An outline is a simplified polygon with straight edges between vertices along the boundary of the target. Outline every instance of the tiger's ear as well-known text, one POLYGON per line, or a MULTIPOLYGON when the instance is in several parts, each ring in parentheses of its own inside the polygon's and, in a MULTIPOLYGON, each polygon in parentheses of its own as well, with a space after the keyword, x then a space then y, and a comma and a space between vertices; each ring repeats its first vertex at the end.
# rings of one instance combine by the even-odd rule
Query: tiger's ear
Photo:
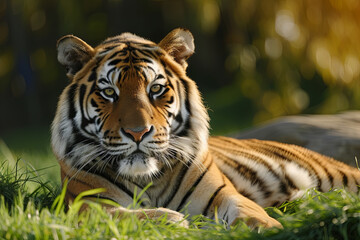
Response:
POLYGON ((66 67, 67 74, 66 74, 69 79, 72 80, 74 76, 84 65, 86 63, 94 56, 94 49, 85 42, 79 38, 72 35, 66 35, 58 40, 57 45, 57 49, 58 53, 57 58, 62 65, 66 67))
POLYGON ((162 39, 158 45, 162 48, 170 55, 174 58, 175 61, 182 65, 185 70, 187 68, 187 64, 186 60, 194 53, 195 46, 194 45, 194 40, 193 36, 189 30, 180 28, 177 28, 172 31, 163 39, 162 39))

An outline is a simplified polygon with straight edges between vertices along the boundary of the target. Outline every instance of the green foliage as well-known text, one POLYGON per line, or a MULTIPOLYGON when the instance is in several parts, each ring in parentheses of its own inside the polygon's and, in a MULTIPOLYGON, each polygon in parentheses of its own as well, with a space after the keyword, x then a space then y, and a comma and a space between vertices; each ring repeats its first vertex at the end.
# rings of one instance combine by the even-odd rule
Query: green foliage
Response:
POLYGON ((5 113, 0 120, 0 131, 15 129, 26 124, 37 125, 49 125, 55 109, 59 94, 66 84, 65 72, 57 62, 55 45, 58 38, 67 34, 75 34, 94 46, 107 37, 129 31, 157 42, 175 27, 184 27, 190 29, 195 36, 196 54, 189 59, 188 75, 198 83, 208 105, 212 110, 212 126, 215 133, 236 131, 249 125, 282 115, 305 113, 332 113, 348 109, 358 109, 360 105, 360 49, 359 45, 360 37, 359 0, 303 0, 185 0, 163 1, 154 0, 134 1, 64 0, 60 1, 38 0, 34 1, 14 0, 0 2, 0 109, 5 113))
MULTIPOLYGON (((290 202, 285 203, 280 207, 266 209, 269 214, 283 223, 284 229, 268 229, 251 230, 242 222, 235 226, 230 226, 217 220, 211 220, 199 215, 188 217, 190 224, 188 229, 181 227, 174 223, 167 222, 166 216, 153 220, 140 221, 133 215, 127 215, 120 217, 109 215, 98 203, 86 201, 83 197, 99 193, 103 189, 96 189, 82 193, 65 212, 64 200, 66 188, 66 182, 62 191, 51 182, 42 180, 39 175, 48 168, 34 170, 28 162, 25 167, 21 166, 22 161, 17 160, 12 165, 8 159, 0 157, 0 214, 1 218, 0 231, 0 239, 288 239, 360 239, 360 196, 343 190, 335 190, 328 193, 321 193, 314 190, 308 191, 303 198, 290 202), (88 204, 89 210, 79 213, 79 210, 84 203, 88 204)), ((135 201, 132 207, 136 207, 140 204, 135 201)), ((135 199, 140 199, 141 191, 135 199)), ((115 206, 115 203, 105 202, 115 206)))
POLYGON ((58 191, 56 187, 49 182, 45 182, 41 179, 37 173, 42 171, 46 171, 48 169, 46 168, 36 170, 29 164, 24 167, 19 166, 20 160, 17 160, 13 168, 8 168, 8 163, 1 161, 0 170, 0 190, 2 197, 2 203, 10 209, 16 205, 17 201, 17 196, 22 195, 23 197, 22 205, 26 206, 30 200, 37 208, 47 207, 51 206, 58 191))

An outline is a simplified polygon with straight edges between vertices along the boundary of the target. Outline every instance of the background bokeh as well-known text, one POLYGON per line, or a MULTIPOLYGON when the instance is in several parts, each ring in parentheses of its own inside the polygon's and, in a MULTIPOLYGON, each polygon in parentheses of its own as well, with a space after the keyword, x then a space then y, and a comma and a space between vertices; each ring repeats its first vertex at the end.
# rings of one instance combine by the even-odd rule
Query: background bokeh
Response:
POLYGON ((66 34, 73 34, 83 39, 93 46, 99 43, 107 37, 128 31, 158 42, 170 31, 177 27, 184 27, 189 29, 195 37, 196 53, 189 60, 188 75, 198 83, 210 112, 212 132, 216 134, 227 134, 282 115, 306 113, 333 113, 349 109, 358 109, 360 105, 360 0, 171 0, 103 0, 0 0, 0 136, 13 145, 26 144, 36 149, 39 141, 48 142, 49 136, 49 127, 54 114, 58 97, 67 82, 64 69, 57 63, 55 46, 57 39, 66 34))

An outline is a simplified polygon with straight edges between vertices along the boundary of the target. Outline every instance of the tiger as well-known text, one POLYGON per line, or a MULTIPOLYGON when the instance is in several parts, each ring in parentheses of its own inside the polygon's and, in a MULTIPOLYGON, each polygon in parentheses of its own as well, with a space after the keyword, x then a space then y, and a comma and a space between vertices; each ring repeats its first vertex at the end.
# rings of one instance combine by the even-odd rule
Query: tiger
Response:
POLYGON ((188 58, 194 53, 195 48, 193 34, 188 29, 178 28, 170 32, 158 43, 146 39, 130 33, 124 33, 106 39, 94 48, 76 36, 66 35, 57 41, 57 59, 65 68, 69 82, 60 96, 51 129, 51 143, 53 151, 60 165, 62 182, 67 181, 66 201, 69 205, 81 192, 102 187, 105 191, 86 198, 90 200, 107 199, 117 203, 121 207, 103 204, 109 214, 134 214, 141 219, 156 219, 165 215, 168 221, 188 226, 184 215, 203 215, 211 219, 218 219, 232 225, 242 221, 250 227, 281 228, 280 222, 269 216, 264 208, 281 204, 301 197, 309 189, 314 188, 324 192, 336 188, 345 188, 357 193, 360 180, 360 171, 331 158, 298 146, 277 142, 252 139, 240 140, 222 136, 209 136, 209 117, 201 95, 195 82, 186 75, 188 58), (139 209, 126 207, 133 203, 134 193, 142 191, 139 209))

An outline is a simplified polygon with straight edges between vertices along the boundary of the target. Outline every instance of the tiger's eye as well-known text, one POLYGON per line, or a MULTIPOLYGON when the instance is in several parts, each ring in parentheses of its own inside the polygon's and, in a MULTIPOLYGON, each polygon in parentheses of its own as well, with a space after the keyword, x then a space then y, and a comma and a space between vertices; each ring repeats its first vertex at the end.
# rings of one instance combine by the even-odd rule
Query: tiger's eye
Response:
POLYGON ((109 97, 113 96, 115 92, 115 90, 111 88, 107 88, 103 90, 104 94, 109 97))
POLYGON ((158 84, 154 84, 156 85, 151 86, 150 90, 152 94, 153 93, 159 93, 162 88, 162 86, 158 84))

